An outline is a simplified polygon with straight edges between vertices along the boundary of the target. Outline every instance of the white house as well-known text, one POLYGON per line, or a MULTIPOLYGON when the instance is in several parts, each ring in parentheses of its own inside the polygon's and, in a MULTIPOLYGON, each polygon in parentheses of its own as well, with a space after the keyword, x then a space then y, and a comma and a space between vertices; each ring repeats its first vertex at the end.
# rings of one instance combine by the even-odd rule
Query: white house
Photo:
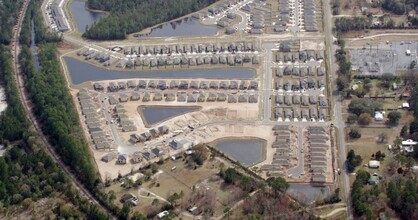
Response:
POLYGON ((405 109, 409 109, 410 105, 409 107, 409 103, 405 102, 403 103, 402 104, 402 108, 405 109))
POLYGON ((418 142, 414 141, 410 139, 409 139, 405 141, 402 141, 402 145, 401 149, 409 153, 413 152, 414 150, 414 146, 418 144, 418 142))
POLYGON ((370 167, 368 168, 373 168, 378 169, 380 166, 380 162, 375 160, 370 160, 368 166, 370 167))
POLYGON ((375 112, 375 116, 374 117, 375 121, 382 121, 383 119, 383 114, 380 112, 375 112))

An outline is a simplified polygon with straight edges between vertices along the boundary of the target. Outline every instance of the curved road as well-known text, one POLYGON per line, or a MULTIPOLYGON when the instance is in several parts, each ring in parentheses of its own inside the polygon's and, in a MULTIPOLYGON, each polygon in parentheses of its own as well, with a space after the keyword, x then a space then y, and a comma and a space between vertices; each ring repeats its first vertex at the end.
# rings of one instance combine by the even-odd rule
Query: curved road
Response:
POLYGON ((13 67, 20 97, 23 105, 26 112, 27 117, 32 124, 34 128, 39 135, 44 145, 43 145, 46 151, 54 160, 58 165, 70 178, 74 184, 76 189, 83 195, 87 197, 91 201, 95 203, 105 211, 111 219, 116 219, 111 212, 106 209, 85 187, 76 177, 71 171, 71 169, 61 161, 58 155, 53 148, 49 143, 39 124, 30 108, 30 101, 26 93, 24 85, 23 77, 19 70, 18 56, 20 51, 19 39, 20 35, 21 28, 30 0, 26 0, 23 4, 22 8, 19 13, 18 23, 14 29, 13 37, 11 41, 12 49, 13 67))

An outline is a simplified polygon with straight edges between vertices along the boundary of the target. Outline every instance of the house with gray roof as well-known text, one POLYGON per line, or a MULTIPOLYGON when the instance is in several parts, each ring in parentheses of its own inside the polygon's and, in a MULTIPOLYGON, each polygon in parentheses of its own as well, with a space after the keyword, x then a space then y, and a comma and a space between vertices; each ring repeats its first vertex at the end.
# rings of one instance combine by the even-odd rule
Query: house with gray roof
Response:
POLYGON ((169 127, 165 125, 158 127, 158 130, 160 134, 167 134, 169 131, 169 127))
POLYGON ((169 102, 174 101, 176 100, 176 95, 173 93, 169 93, 165 94, 165 101, 171 101, 169 102))
POLYGON ((222 93, 218 93, 217 97, 217 101, 226 101, 227 97, 226 94, 222 93))
POLYGON ((187 94, 183 92, 179 93, 177 93, 177 101, 180 102, 186 102, 187 96, 187 94))
POLYGON ((190 102, 188 103, 193 102, 197 102, 197 95, 195 94, 188 94, 187 97, 187 102, 190 102))
POLYGON ((136 101, 140 100, 140 94, 136 92, 133 92, 131 95, 131 99, 132 101, 136 101))
POLYGON ((118 154, 115 152, 111 152, 109 153, 104 156, 103 156, 101 160, 107 163, 112 161, 113 160, 117 158, 118 154))
POLYGON ((140 135, 136 134, 131 134, 130 137, 129 141, 133 143, 136 143, 141 141, 142 139, 140 135))
POLYGON ((145 92, 143 98, 141 99, 145 102, 147 102, 151 100, 151 96, 149 92, 145 92))
POLYGON ((217 97, 215 93, 209 93, 208 97, 207 98, 208 103, 209 102, 213 102, 216 101, 216 97, 217 97))
POLYGON ((117 164, 119 164, 123 165, 127 163, 127 160, 128 158, 126 154, 120 154, 117 159, 117 164))
POLYGON ((206 99, 206 97, 204 93, 200 93, 198 96, 197 101, 200 102, 204 102, 206 99))
POLYGON ((147 82, 144 80, 139 80, 138 87, 144 89, 147 87, 147 82))
POLYGON ((193 89, 198 89, 199 87, 198 82, 196 81, 191 81, 190 84, 190 88, 193 89))
POLYGON ((159 92, 158 92, 154 94, 153 100, 156 101, 161 101, 163 98, 163 94, 159 92))
POLYGON ((239 94, 238 101, 240 103, 247 103, 248 102, 248 98, 246 94, 241 94, 240 96, 239 94))
POLYGON ((147 159, 148 160, 154 159, 156 157, 155 154, 150 151, 146 151, 144 152, 143 153, 143 157, 147 159))
POLYGON ((251 103, 257 103, 258 101, 258 96, 256 95, 249 95, 249 97, 248 102, 251 103))
POLYGON ((187 81, 183 81, 185 80, 181 81, 179 85, 179 89, 188 89, 189 87, 189 82, 187 81))
POLYGON ((143 158, 143 154, 139 151, 135 152, 131 155, 131 162, 134 164, 139 163, 141 162, 143 158))
POLYGON ((121 102, 125 102, 129 101, 129 97, 130 98, 127 94, 121 94, 119 97, 119 101, 121 102))
POLYGON ((153 149, 152 148, 151 152, 158 157, 159 157, 165 154, 163 150, 157 147, 153 149))
POLYGON ((235 95, 229 94, 228 97, 228 103, 237 103, 237 99, 235 95))

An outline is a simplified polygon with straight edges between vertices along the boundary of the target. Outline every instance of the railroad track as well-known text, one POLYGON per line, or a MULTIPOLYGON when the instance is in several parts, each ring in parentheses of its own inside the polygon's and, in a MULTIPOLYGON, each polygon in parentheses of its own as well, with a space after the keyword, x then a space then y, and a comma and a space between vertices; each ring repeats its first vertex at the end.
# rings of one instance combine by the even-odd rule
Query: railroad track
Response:
POLYGON ((18 55, 19 55, 20 47, 19 40, 21 28, 30 0, 25 0, 21 9, 19 13, 18 21, 14 29, 13 37, 11 43, 12 54, 13 62, 13 68, 15 75, 15 79, 17 84, 20 97, 26 113, 28 119, 31 123, 36 131, 39 135, 41 139, 44 144, 43 147, 46 151, 54 160, 63 171, 69 176, 75 187, 79 192, 91 201, 96 204, 104 210, 108 215, 111 219, 117 219, 110 211, 95 198, 91 193, 77 178, 71 171, 71 169, 61 161, 59 155, 55 152, 53 148, 48 141, 40 126, 31 110, 30 105, 31 103, 26 93, 23 80, 23 77, 19 70, 18 55))

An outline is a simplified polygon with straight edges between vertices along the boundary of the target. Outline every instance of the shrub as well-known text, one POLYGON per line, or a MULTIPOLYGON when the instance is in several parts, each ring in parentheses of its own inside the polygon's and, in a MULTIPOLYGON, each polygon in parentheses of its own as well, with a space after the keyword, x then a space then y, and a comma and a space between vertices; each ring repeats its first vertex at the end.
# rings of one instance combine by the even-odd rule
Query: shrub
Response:
POLYGON ((356 138, 356 139, 361 137, 361 133, 359 129, 357 128, 351 128, 349 134, 350 138, 356 138))
POLYGON ((372 120, 372 118, 370 114, 368 113, 362 113, 358 118, 358 124, 363 125, 369 125, 372 120))

